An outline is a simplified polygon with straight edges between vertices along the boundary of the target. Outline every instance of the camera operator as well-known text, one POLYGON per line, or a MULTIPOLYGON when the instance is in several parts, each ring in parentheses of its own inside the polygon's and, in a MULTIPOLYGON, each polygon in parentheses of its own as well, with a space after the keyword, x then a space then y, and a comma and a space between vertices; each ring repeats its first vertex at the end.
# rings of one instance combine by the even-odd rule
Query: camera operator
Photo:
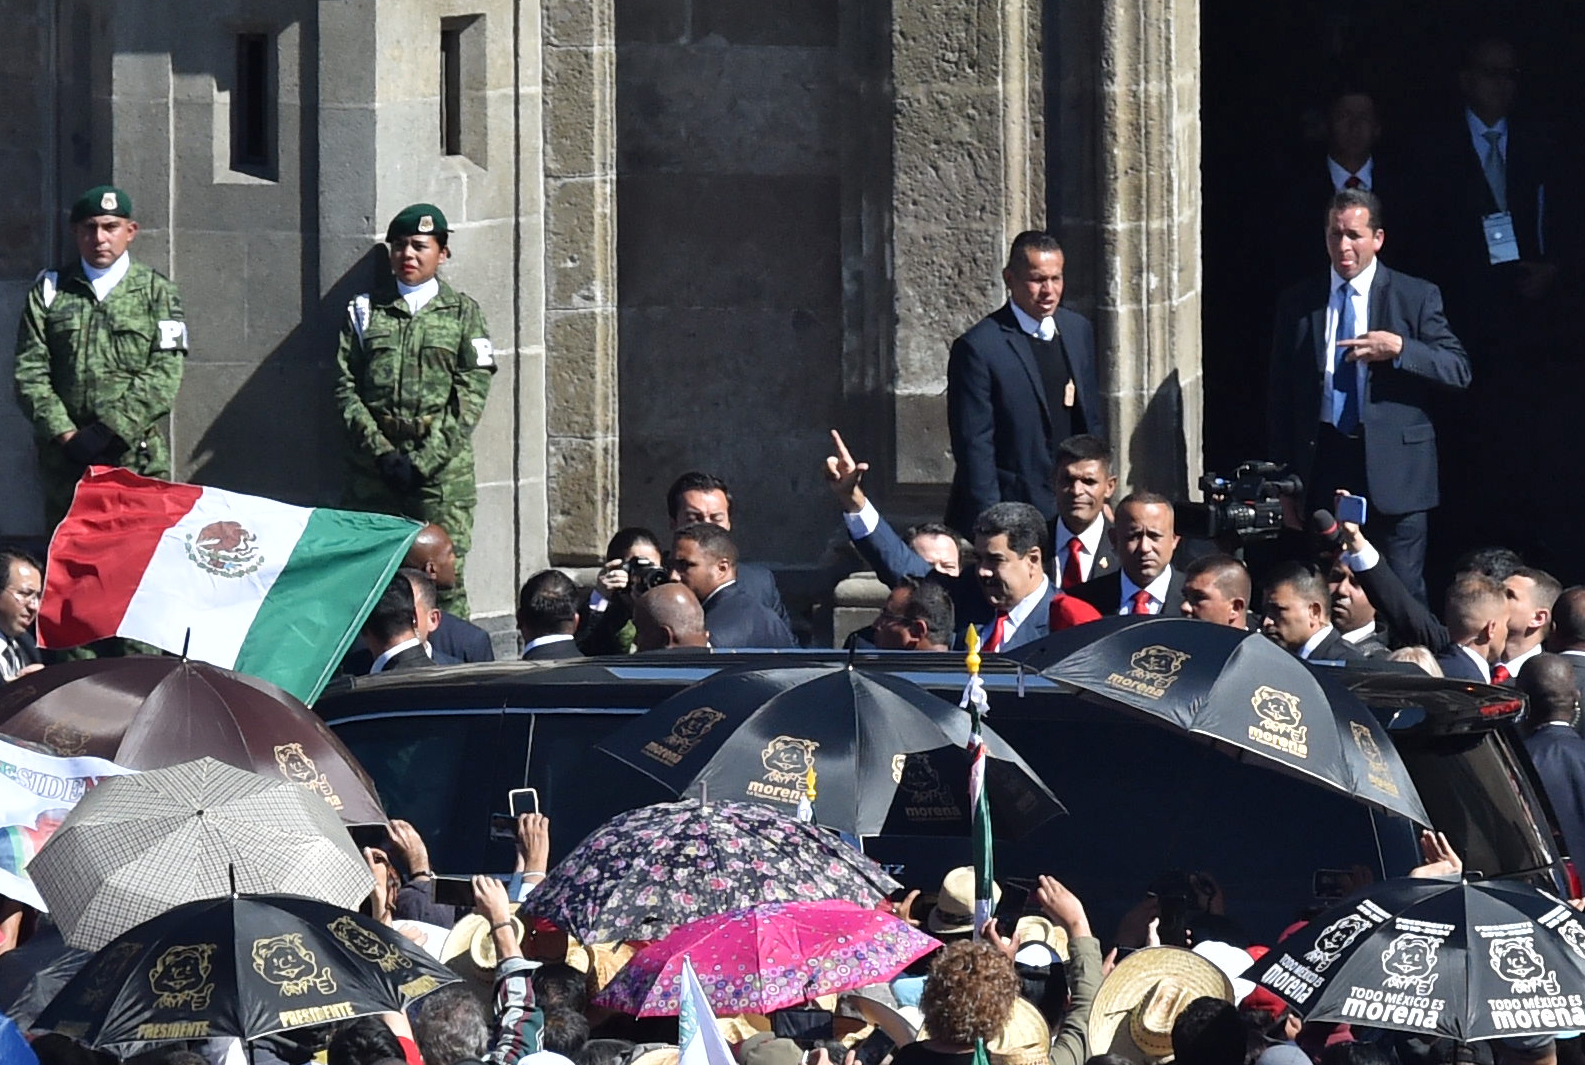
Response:
POLYGON ((634 640, 632 620, 634 598, 670 579, 657 535, 644 527, 627 527, 618 531, 608 543, 605 562, 596 577, 595 587, 589 591, 587 603, 580 612, 580 622, 575 635, 576 644, 585 655, 624 654, 631 652, 634 640))

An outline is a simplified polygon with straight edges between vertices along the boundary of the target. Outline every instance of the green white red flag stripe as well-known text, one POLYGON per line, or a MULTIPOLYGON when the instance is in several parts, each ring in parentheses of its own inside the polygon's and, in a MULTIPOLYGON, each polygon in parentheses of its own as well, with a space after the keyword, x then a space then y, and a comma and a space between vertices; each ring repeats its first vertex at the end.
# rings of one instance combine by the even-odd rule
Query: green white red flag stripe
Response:
POLYGON ((960 707, 969 711, 971 716, 971 730, 967 745, 970 765, 968 796, 972 813, 971 834, 973 865, 975 873, 974 927, 973 938, 978 941, 984 924, 992 917, 994 906, 994 869, 992 835, 988 795, 986 787, 987 753, 982 734, 982 716, 988 709, 988 700, 982 680, 976 671, 971 673, 960 701, 960 707))
POLYGON ((267 679, 307 702, 318 696, 422 526, 405 518, 291 505, 214 488, 160 481, 117 468, 91 467, 79 482, 71 508, 52 538, 38 626, 41 647, 69 648, 114 635, 267 679))

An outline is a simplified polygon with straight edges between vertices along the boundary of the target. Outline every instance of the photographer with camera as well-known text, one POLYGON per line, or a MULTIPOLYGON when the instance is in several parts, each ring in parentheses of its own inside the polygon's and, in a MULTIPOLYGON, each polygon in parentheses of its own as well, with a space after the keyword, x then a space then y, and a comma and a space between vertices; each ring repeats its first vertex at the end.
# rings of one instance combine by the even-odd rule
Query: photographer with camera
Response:
POLYGON ((602 566, 580 614, 580 622, 575 634, 576 643, 584 655, 627 654, 634 647, 633 604, 640 595, 671 580, 657 535, 645 527, 625 527, 612 536, 605 553, 607 560, 602 566))

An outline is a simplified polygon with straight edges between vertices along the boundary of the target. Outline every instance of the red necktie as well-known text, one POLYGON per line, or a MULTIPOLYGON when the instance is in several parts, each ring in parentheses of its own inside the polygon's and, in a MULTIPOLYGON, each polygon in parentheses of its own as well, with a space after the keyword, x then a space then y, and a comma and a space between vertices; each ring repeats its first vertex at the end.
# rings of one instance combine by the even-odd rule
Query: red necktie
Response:
POLYGON ((984 650, 988 652, 996 652, 1000 650, 1005 635, 1008 616, 1007 612, 998 612, 989 639, 985 642, 984 650))
POLYGON ((1064 565, 1061 580, 1061 587, 1065 590, 1070 589, 1083 582, 1080 557, 1084 549, 1079 537, 1074 536, 1068 542, 1069 553, 1064 565))
POLYGON ((1151 605, 1152 597, 1146 589, 1139 589, 1132 598, 1132 605, 1130 613, 1136 615, 1152 615, 1151 605))
POLYGON ((1362 187, 1364 182, 1356 175, 1350 175, 1343 184, 1344 189, 1353 189, 1362 187))
POLYGON ((1506 683, 1511 679, 1512 675, 1506 666, 1499 663, 1494 668, 1492 672, 1492 683, 1499 685, 1506 683))

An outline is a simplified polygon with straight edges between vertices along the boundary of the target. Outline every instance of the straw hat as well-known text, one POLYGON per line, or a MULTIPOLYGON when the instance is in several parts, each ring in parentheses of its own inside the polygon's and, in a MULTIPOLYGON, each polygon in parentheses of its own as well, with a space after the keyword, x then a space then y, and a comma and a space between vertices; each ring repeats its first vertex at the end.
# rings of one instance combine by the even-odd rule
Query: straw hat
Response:
POLYGON ((632 946, 626 943, 586 945, 569 934, 564 963, 587 976, 592 991, 602 990, 636 952, 632 946))
MULTIPOLYGON (((959 934, 973 932, 975 889, 975 873, 971 867, 963 866, 949 871, 943 880, 935 906, 927 916, 926 927, 932 934, 959 934)), ((1002 893, 999 885, 992 881, 992 908, 999 904, 1002 893)))
POLYGON ((680 1049, 675 1046, 662 1046, 647 1050, 632 1059, 629 1065, 678 1065, 680 1057, 680 1049))
MULTIPOLYGON (((487 993, 493 987, 497 957, 489 922, 484 916, 475 913, 466 915, 457 921, 447 935, 440 951, 439 959, 456 973, 476 985, 482 985, 487 993)), ((524 925, 520 919, 514 916, 510 919, 515 937, 521 940, 524 933, 524 925)))
MULTIPOLYGON (((987 1051, 993 1065, 1048 1065, 1050 1049, 1050 1034, 1048 1024, 1035 1005, 1018 995, 1014 1000, 1012 1010, 1000 1033, 987 1043, 987 1051)), ((926 1041, 932 1037, 922 1022, 917 1031, 917 1040, 926 1041)))
POLYGON ((1088 1029, 1089 1055, 1112 1053, 1146 1065, 1172 1061, 1171 1031, 1175 1020, 1191 1002, 1205 996, 1233 1002, 1232 988, 1226 975, 1208 960, 1184 948, 1162 946, 1139 950, 1124 958, 1101 985, 1092 1006, 1088 1029))
POLYGON ((917 1007, 903 1007, 891 1005, 866 995, 855 993, 846 993, 839 998, 839 1006, 849 1007, 870 1025, 879 1028, 899 1047, 915 1041, 922 1023, 922 1015, 917 1007))
POLYGON ((1041 915, 1027 915, 1019 919, 1015 927, 1015 937, 1020 944, 1019 961, 1028 964, 1046 964, 1046 961, 1022 958, 1022 949, 1033 944, 1042 944, 1050 948, 1065 964, 1069 958, 1068 932, 1041 915))

